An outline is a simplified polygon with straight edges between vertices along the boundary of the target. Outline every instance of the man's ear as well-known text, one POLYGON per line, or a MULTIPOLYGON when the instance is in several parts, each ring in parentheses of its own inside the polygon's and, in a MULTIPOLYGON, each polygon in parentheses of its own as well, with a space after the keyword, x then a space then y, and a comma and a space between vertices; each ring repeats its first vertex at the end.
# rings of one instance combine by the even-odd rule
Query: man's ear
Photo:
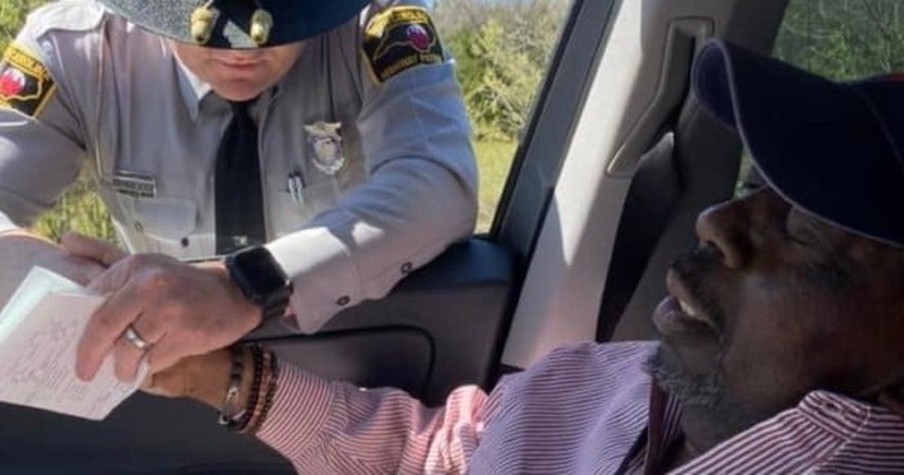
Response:
POLYGON ((876 396, 877 401, 883 406, 903 417, 904 417, 904 382, 900 382, 897 384, 886 388, 880 391, 876 396))

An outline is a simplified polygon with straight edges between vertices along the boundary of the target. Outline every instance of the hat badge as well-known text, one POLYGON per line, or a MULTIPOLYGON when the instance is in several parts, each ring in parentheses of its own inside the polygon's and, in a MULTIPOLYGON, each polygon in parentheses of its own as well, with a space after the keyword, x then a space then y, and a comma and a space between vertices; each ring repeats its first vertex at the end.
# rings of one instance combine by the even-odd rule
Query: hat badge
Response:
MULTIPOLYGON (((197 45, 204 46, 209 42, 220 12, 214 5, 214 0, 207 0, 204 4, 194 9, 190 17, 190 35, 197 45)), ((260 0, 255 0, 256 8, 252 15, 249 34, 256 47, 264 47, 269 40, 271 30, 274 22, 272 14, 260 6, 260 0)))
POLYGON ((344 154, 342 142, 342 138, 338 131, 341 129, 341 123, 330 123, 319 121, 311 125, 305 125, 304 129, 307 135, 307 140, 312 163, 322 172, 328 175, 332 175, 339 171, 344 165, 346 160, 344 154))

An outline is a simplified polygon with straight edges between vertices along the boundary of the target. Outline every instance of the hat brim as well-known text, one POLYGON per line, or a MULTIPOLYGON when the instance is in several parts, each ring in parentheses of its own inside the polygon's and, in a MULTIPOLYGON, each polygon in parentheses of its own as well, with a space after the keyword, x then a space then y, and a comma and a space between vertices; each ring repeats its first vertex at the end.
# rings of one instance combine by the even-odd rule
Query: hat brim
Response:
MULTIPOLYGON (((211 5, 218 13, 210 38, 203 46, 215 48, 240 49, 275 46, 305 40, 335 28, 356 16, 368 4, 369 0, 299 0, 258 2, 274 19, 267 44, 257 45, 249 35, 252 14, 256 7, 255 2, 215 2, 211 5)), ((191 34, 191 14, 206 2, 196 0, 161 1, 155 0, 101 0, 102 4, 112 12, 153 33, 184 43, 197 43, 191 34)))
POLYGON ((724 42, 714 41, 704 47, 693 69, 692 84, 700 103, 724 123, 737 130, 762 175, 775 190, 796 206, 850 232, 898 246, 904 245, 904 221, 891 210, 899 210, 904 192, 904 179, 895 148, 886 128, 854 85, 833 82, 771 58, 761 56, 724 42))

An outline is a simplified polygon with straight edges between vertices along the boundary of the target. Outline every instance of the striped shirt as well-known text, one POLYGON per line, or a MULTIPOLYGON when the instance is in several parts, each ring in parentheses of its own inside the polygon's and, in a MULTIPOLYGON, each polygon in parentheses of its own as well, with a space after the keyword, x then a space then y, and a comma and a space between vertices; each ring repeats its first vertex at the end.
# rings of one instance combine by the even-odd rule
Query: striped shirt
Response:
MULTIPOLYGON (((345 383, 329 382, 288 365, 284 366, 272 411, 258 436, 288 458, 299 473, 321 474, 418 473, 535 474, 655 473, 666 449, 681 438, 679 404, 654 387, 643 366, 656 349, 656 343, 586 344, 558 349, 528 370, 504 377, 489 395, 475 387, 461 387, 450 394, 444 407, 427 408, 403 392, 391 389, 364 390, 345 383)), ((797 405, 725 441, 671 473, 904 473, 904 419, 881 407, 872 406, 824 391, 812 391, 797 405)))

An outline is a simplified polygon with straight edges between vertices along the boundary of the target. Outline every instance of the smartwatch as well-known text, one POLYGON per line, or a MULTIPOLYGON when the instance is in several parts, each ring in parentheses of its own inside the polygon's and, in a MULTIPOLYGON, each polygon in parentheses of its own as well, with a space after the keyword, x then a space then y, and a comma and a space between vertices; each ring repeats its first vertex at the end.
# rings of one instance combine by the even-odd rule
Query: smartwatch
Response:
POLYGON ((279 264, 268 250, 262 246, 255 246, 240 250, 225 257, 224 263, 231 279, 251 302, 262 309, 262 324, 273 318, 281 317, 287 308, 292 291, 292 283, 279 264))

